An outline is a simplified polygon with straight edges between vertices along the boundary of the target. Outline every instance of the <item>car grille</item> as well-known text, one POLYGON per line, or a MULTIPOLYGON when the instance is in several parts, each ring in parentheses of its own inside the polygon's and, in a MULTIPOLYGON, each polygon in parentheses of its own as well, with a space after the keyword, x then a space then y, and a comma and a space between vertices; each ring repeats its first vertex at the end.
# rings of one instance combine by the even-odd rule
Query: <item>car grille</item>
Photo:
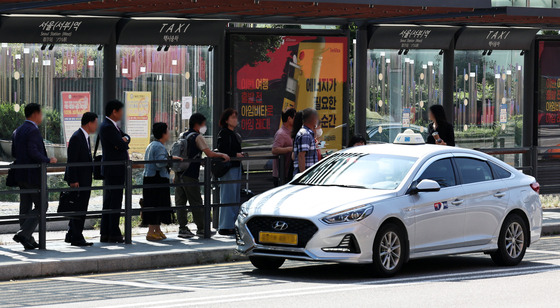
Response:
POLYGON ((287 218, 279 217, 260 216, 252 218, 248 221, 247 226, 253 237, 258 244, 260 244, 259 239, 259 232, 263 231, 267 232, 285 233, 298 234, 298 244, 294 246, 295 245, 272 244, 266 243, 266 245, 275 246, 284 246, 304 248, 312 237, 318 230, 314 223, 308 220, 302 219, 287 218), (273 226, 278 221, 284 222, 288 225, 287 229, 280 231, 274 229, 273 226))

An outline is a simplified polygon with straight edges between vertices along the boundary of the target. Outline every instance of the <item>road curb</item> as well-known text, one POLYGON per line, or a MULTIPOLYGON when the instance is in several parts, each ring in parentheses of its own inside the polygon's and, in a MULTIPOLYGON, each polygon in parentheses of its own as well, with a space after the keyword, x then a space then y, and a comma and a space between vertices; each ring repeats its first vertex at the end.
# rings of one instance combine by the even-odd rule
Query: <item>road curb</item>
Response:
POLYGON ((140 255, 126 255, 118 254, 111 256, 92 258, 57 260, 55 259, 43 260, 36 262, 11 262, 0 265, 0 280, 4 281, 9 280, 56 276, 113 272, 174 267, 227 262, 246 260, 248 258, 239 254, 232 248, 223 248, 221 249, 214 249, 178 252, 164 252, 144 253, 140 255))
POLYGON ((543 225, 542 228, 541 235, 545 236, 546 235, 555 235, 560 234, 560 224, 546 224, 548 225, 543 225))

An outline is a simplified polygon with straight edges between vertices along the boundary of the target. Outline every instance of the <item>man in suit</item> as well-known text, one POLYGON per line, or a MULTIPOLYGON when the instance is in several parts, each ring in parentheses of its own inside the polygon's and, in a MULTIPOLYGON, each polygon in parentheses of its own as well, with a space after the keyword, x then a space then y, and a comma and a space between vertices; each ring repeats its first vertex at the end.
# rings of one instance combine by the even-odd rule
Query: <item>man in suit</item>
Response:
MULTIPOLYGON (((98 117, 95 113, 87 112, 83 114, 81 121, 81 127, 71 136, 67 149, 67 153, 68 163, 88 162, 92 162, 91 140, 89 136, 97 131, 98 123, 98 117)), ((65 173, 64 180, 68 183, 70 187, 76 188, 81 187, 91 187, 92 183, 93 166, 87 166, 85 167, 67 167, 65 173)), ((83 231, 86 215, 72 217, 69 222, 69 226, 65 241, 73 246, 90 246, 94 243, 87 242, 83 236, 83 231)), ((79 191, 77 201, 75 207, 75 211, 87 211, 91 191, 79 191)))
MULTIPOLYGON (((42 137, 38 127, 42 122, 43 117, 40 104, 31 103, 26 105, 24 110, 26 121, 14 131, 12 138, 12 154, 15 158, 14 165, 22 164, 56 163, 58 159, 48 157, 42 137)), ((38 224, 38 217, 34 216, 20 220, 20 229, 13 238, 16 242, 21 243, 26 250, 38 248, 38 245, 32 235, 38 224)), ((15 169, 14 179, 17 183, 20 189, 40 189, 41 170, 38 168, 31 168, 29 169, 15 169)), ((40 208, 40 193, 34 193, 30 194, 20 194, 20 215, 38 215, 40 208)))
MULTIPOLYGON (((100 126, 99 135, 102 147, 102 161, 118 161, 123 162, 129 159, 128 153, 130 137, 120 129, 117 123, 122 119, 124 104, 116 99, 108 102, 105 108, 105 113, 106 117, 100 126)), ((108 243, 123 243, 124 241, 119 225, 120 219, 120 214, 103 214, 101 221, 101 242, 108 243)), ((104 186, 124 185, 126 170, 124 165, 103 166, 102 173, 104 179, 104 186)), ((123 189, 104 189, 103 210, 120 210, 122 207, 123 189)))

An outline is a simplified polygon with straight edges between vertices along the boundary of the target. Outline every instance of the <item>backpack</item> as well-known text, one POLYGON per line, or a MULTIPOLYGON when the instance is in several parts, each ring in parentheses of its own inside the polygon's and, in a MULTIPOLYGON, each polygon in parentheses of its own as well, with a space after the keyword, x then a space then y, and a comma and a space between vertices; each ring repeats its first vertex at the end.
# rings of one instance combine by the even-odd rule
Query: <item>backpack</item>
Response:
MULTIPOLYGON (((189 154, 188 140, 193 136, 197 137, 199 133, 193 132, 189 133, 183 133, 177 141, 173 143, 171 150, 171 155, 174 156, 180 157, 186 160, 191 159, 198 159, 201 155, 199 154, 194 157, 190 158, 188 154, 189 154)), ((186 171, 190 166, 191 162, 185 161, 175 162, 171 164, 171 169, 176 173, 181 173, 186 171)))

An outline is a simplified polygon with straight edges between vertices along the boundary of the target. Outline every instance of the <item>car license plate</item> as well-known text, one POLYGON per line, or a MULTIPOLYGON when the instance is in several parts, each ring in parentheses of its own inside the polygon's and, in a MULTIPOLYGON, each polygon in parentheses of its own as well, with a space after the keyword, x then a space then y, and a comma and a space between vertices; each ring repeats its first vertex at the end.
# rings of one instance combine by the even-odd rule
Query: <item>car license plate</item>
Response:
POLYGON ((260 232, 259 235, 259 242, 262 243, 274 244, 278 244, 297 245, 298 243, 298 235, 296 234, 281 233, 265 232, 260 232))

